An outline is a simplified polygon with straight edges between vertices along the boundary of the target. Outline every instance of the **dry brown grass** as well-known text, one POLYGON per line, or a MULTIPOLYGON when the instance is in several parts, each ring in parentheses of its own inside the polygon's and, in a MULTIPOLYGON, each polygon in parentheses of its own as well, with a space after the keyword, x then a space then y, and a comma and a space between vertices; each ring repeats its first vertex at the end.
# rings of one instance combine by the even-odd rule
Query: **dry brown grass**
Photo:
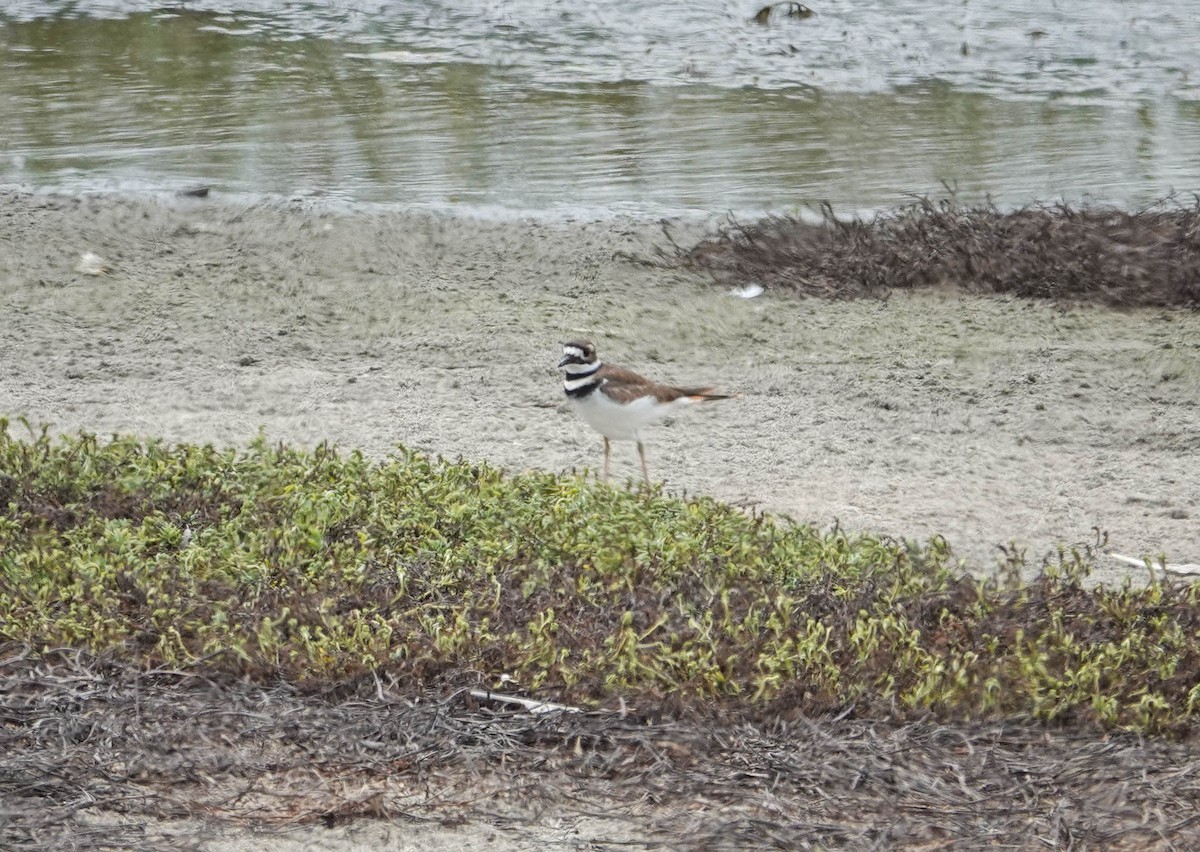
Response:
POLYGON ((1094 733, 1015 722, 944 725, 929 721, 905 723, 832 717, 756 722, 720 714, 663 715, 659 707, 538 717, 473 702, 464 691, 415 695, 406 686, 367 679, 328 696, 168 670, 143 671, 76 653, 0 661, 0 846, 12 849, 200 847, 214 827, 243 825, 263 833, 303 824, 332 825, 360 817, 442 822, 476 818, 517 827, 548 808, 560 819, 584 815, 637 822, 646 848, 900 848, 1011 846, 1023 848, 1195 848, 1200 842, 1200 757, 1193 745, 1121 734, 1098 738, 1094 733))

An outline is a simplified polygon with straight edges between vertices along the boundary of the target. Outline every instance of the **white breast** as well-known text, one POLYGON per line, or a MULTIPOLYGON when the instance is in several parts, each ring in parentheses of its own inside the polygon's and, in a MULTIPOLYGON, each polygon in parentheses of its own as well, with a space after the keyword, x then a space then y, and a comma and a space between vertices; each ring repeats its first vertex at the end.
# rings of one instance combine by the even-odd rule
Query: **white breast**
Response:
POLYGON ((675 409, 691 403, 690 399, 684 397, 671 403, 660 403, 652 396, 645 396, 625 405, 617 404, 598 389, 582 398, 570 400, 574 406, 589 425, 611 440, 640 440, 638 432, 641 426, 666 416, 675 409))

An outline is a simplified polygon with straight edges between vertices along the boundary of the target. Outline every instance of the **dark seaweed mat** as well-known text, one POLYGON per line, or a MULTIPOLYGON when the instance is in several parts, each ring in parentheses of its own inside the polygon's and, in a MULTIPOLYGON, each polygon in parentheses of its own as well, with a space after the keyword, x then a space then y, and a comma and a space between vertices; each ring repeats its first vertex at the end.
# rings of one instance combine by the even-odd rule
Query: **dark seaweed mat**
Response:
POLYGON ((822 222, 812 222, 796 216, 775 216, 747 224, 730 219, 714 235, 690 247, 675 245, 659 251, 656 263, 712 274, 721 283, 747 284, 829 298, 849 298, 885 295, 893 290, 951 286, 970 291, 1131 307, 1138 306, 1200 308, 1200 197, 1187 206, 1172 196, 1144 209, 1129 211, 1102 205, 1036 204, 1005 212, 990 204, 970 207, 953 200, 934 201, 925 198, 868 219, 839 219, 828 205, 821 206, 822 222))

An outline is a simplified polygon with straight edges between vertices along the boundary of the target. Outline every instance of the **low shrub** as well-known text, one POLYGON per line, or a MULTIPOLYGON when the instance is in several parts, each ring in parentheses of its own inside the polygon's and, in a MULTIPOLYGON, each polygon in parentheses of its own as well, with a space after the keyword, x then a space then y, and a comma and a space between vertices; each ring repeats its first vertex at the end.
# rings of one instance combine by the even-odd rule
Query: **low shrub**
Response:
POLYGON ((172 667, 322 688, 381 673, 416 689, 481 684, 577 704, 653 701, 655 707, 713 702, 754 715, 832 712, 969 719, 1020 716, 1159 732, 1190 727, 1200 705, 1200 619, 1195 585, 1085 586, 1089 553, 1065 552, 1033 581, 966 576, 941 538, 922 545, 801 525, 702 499, 609 487, 576 475, 510 474, 484 464, 430 459, 406 449, 380 461, 322 446, 308 451, 256 441, 242 451, 121 437, 16 438, 0 420, 0 654, 78 649, 146 667, 172 667))

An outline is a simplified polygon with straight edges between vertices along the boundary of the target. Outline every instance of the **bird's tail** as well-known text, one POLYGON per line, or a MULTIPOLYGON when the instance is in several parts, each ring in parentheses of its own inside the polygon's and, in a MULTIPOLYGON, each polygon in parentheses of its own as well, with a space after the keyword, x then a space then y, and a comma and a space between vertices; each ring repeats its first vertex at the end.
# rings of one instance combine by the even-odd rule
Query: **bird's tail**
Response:
POLYGON ((703 387, 701 388, 688 388, 682 389, 685 396, 694 402, 716 401, 721 400, 741 398, 742 394, 740 393, 733 394, 724 392, 712 387, 703 387))

